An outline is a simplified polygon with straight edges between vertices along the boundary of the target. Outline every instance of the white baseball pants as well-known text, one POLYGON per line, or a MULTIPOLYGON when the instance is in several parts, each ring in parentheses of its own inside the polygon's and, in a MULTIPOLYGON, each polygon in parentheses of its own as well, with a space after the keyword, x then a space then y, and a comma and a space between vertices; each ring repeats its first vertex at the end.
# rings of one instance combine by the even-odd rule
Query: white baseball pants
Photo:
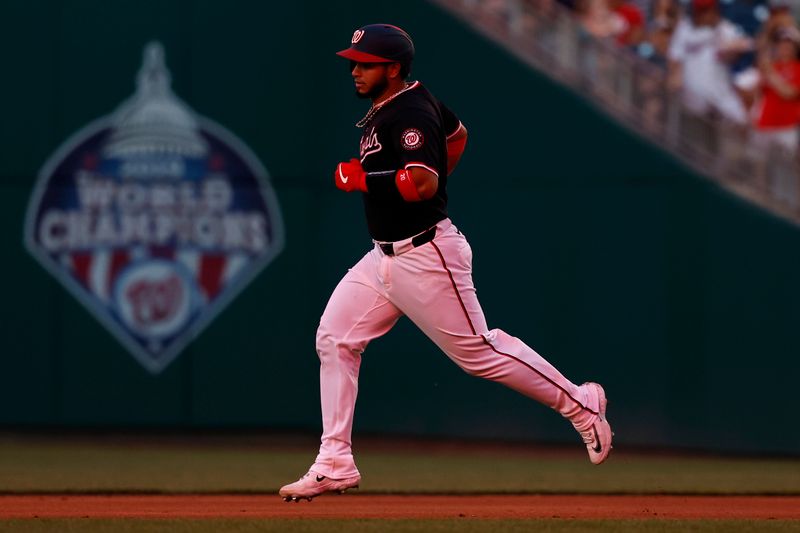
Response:
POLYGON ((345 275, 333 292, 322 316, 317 334, 316 345, 321 364, 320 381, 323 430, 320 449, 312 470, 335 480, 359 475, 352 454, 351 437, 361 356, 370 341, 388 332, 402 315, 406 315, 451 359, 469 374, 499 382, 554 409, 570 420, 578 430, 586 429, 596 420, 599 398, 586 387, 575 385, 525 343, 499 329, 488 329, 472 280, 472 252, 467 240, 447 218, 438 224, 434 240, 415 248, 410 247, 410 239, 395 244, 395 248, 411 248, 398 255, 386 256, 377 244, 345 275))

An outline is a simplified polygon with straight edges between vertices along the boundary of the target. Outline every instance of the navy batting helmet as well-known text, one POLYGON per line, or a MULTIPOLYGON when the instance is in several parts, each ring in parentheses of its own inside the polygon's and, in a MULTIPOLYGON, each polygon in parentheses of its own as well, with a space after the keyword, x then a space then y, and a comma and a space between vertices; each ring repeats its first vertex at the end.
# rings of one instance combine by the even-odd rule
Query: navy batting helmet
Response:
POLYGON ((399 27, 387 24, 371 24, 357 29, 352 36, 350 48, 337 52, 338 55, 353 61, 364 63, 390 63, 397 62, 409 69, 414 56, 414 45, 409 35, 399 27))

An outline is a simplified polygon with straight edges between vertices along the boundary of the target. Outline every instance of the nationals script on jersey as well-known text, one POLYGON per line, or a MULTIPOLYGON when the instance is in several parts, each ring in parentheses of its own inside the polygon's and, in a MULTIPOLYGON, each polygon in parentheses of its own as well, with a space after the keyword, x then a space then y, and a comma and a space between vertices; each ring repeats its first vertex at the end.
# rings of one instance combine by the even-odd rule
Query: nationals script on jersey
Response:
POLYGON ((373 239, 380 241, 397 241, 417 234, 429 228, 447 217, 447 166, 446 137, 459 129, 459 118, 417 81, 412 83, 405 89, 382 103, 365 125, 360 144, 360 158, 365 172, 377 172, 414 167, 422 167, 438 175, 438 190, 431 199, 418 202, 407 202, 397 193, 388 196, 363 194, 368 229, 373 239))

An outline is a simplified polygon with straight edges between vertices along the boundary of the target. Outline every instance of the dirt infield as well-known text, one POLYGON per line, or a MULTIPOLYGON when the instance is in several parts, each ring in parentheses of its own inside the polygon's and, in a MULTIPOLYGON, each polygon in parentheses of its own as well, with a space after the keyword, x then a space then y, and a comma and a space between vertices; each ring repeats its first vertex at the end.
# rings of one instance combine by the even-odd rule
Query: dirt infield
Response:
POLYGON ((0 519, 19 518, 62 518, 66 517, 99 518, 327 518, 337 519, 358 518, 384 518, 391 519, 414 518, 493 518, 516 519, 536 518, 579 519, 800 519, 800 496, 689 496, 625 495, 399 495, 348 494, 322 496, 311 502, 287 503, 271 495, 0 495, 0 519))

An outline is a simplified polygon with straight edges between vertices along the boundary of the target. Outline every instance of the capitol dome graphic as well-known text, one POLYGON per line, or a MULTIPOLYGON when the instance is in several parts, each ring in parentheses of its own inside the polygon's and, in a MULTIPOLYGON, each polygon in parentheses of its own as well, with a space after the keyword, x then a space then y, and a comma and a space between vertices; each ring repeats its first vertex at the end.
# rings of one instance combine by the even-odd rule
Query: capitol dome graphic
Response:
POLYGON ((163 47, 157 43, 151 43, 145 48, 143 64, 137 78, 137 91, 133 98, 121 106, 116 112, 113 121, 113 132, 104 149, 104 154, 108 157, 145 156, 156 154, 172 155, 188 157, 204 157, 208 151, 208 145, 198 132, 198 125, 191 110, 171 92, 171 77, 165 66, 163 47))

